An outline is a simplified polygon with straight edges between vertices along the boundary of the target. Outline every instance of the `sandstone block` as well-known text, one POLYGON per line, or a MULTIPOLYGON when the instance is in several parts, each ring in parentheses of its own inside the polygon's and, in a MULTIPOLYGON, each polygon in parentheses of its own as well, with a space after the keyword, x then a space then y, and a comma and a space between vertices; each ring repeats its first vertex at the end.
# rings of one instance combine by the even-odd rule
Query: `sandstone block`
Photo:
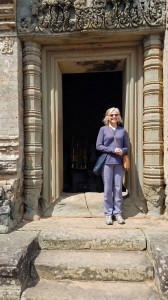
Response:
POLYGON ((141 252, 122 252, 90 251, 86 251, 82 250, 80 251, 48 250, 42 250, 40 254, 35 261, 35 268, 32 274, 35 278, 42 278, 52 280, 60 280, 64 279, 75 280, 90 280, 117 281, 142 281, 149 280, 153 279, 153 267, 148 258, 146 254, 141 252))

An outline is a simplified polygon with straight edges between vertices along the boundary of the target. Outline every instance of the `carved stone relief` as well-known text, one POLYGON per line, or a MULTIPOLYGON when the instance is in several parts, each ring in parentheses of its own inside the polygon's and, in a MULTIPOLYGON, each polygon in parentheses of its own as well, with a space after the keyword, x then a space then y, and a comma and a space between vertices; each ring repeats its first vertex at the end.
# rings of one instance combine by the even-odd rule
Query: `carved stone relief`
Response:
POLYGON ((139 1, 133 0, 99 0, 62 0, 32 0, 31 5, 31 17, 25 17, 20 20, 20 25, 19 32, 44 32, 53 34, 63 32, 68 32, 85 30, 102 29, 112 30, 125 29, 141 27, 156 27, 165 25, 165 10, 166 2, 162 2, 158 0, 139 1))
POLYGON ((11 37, 5 37, 3 40, 3 46, 1 50, 1 53, 4 54, 12 54, 13 52, 14 39, 11 37))

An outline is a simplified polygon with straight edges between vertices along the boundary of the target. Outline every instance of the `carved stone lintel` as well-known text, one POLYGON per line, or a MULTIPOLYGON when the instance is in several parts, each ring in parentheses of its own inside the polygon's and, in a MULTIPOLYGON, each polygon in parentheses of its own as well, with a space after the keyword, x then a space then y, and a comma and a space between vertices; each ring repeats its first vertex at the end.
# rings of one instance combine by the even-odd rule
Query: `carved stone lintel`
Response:
POLYGON ((121 1, 117 0, 102 0, 98 1, 74 0, 32 0, 32 7, 31 5, 32 14, 32 18, 24 18, 20 20, 20 25, 19 32, 45 32, 53 34, 56 33, 70 31, 68 32, 95 29, 105 29, 109 30, 114 29, 125 29, 141 27, 156 27, 165 25, 165 16, 166 2, 157 0, 138 1, 134 0, 125 0, 121 1))
POLYGON ((25 158, 24 181, 24 201, 26 208, 26 212, 24 216, 24 220, 37 220, 40 218, 39 214, 39 210, 38 203, 40 198, 42 186, 42 122, 41 99, 41 50, 39 45, 35 43, 31 42, 26 42, 24 46, 23 53, 23 60, 24 82, 24 96, 25 110, 24 114, 25 134, 25 158))
POLYGON ((143 119, 144 135, 144 192, 148 207, 148 214, 151 215, 158 216, 163 213, 164 197, 165 199, 164 190, 164 179, 163 156, 163 91, 162 58, 162 43, 159 35, 151 35, 145 40, 144 45, 144 109, 143 113, 144 117, 143 119))

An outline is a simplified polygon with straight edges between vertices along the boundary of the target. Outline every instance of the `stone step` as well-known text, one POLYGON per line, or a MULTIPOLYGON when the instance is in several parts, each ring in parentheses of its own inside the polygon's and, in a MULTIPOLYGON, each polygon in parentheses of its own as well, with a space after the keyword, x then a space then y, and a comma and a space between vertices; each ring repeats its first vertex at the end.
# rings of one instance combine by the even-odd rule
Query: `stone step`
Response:
POLYGON ((44 300, 48 299, 53 300, 73 300, 71 299, 80 300, 131 300, 159 300, 160 298, 152 282, 139 283, 121 282, 115 282, 107 281, 109 282, 91 281, 90 282, 84 281, 54 281, 40 280, 37 284, 33 284, 33 286, 28 288, 22 295, 21 300, 44 300))
POLYGON ((39 256, 35 259, 34 269, 32 273, 33 278, 43 278, 49 280, 69 279, 70 280, 85 280, 122 281, 143 281, 153 279, 153 267, 146 253, 138 251, 136 252, 131 251, 119 252, 89 251, 82 250, 80 251, 75 251, 71 250, 67 251, 63 250, 42 250, 39 256))
POLYGON ((140 229, 112 229, 112 230, 92 228, 89 229, 85 228, 58 228, 55 230, 44 230, 40 233, 39 238, 39 242, 41 249, 66 249, 64 250, 73 249, 83 249, 106 250, 117 250, 115 249, 124 250, 130 250, 134 251, 139 250, 146 250, 146 239, 143 233, 140 229))

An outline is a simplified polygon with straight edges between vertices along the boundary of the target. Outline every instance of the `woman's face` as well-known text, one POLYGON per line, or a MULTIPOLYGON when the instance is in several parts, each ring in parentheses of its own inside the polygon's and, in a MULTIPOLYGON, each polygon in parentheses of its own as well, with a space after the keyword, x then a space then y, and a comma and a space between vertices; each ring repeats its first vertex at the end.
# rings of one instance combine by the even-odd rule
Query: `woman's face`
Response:
POLYGON ((112 125, 112 124, 116 125, 118 121, 119 113, 118 111, 114 110, 113 111, 109 113, 108 118, 110 124, 112 125))

